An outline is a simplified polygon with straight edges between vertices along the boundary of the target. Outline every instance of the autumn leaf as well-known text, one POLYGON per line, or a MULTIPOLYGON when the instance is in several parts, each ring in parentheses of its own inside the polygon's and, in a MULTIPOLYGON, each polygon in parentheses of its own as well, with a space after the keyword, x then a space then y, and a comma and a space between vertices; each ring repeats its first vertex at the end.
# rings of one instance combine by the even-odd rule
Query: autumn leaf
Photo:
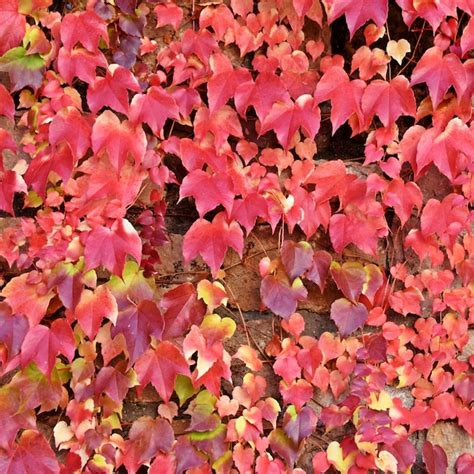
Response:
POLYGON ((146 150, 146 138, 142 128, 133 126, 129 121, 120 122, 120 120, 113 112, 106 110, 96 120, 93 126, 91 139, 92 143, 92 147, 95 154, 107 152, 110 161, 117 171, 122 167, 130 155, 135 161, 136 166, 143 161, 146 150))
POLYGON ((65 48, 69 51, 79 42, 88 50, 94 53, 98 47, 101 38, 108 44, 108 35, 106 25, 104 21, 97 14, 92 11, 84 11, 65 15, 61 22, 60 31, 61 40, 65 48))
POLYGON ((129 103, 128 90, 136 92, 140 92, 140 87, 137 81, 133 75, 128 69, 116 64, 110 64, 107 69, 105 77, 97 77, 92 84, 88 87, 87 94, 87 103, 94 114, 105 106, 107 106, 120 113, 128 114, 129 110, 129 103))
POLYGON ((125 219, 117 219, 111 227, 99 226, 90 231, 87 237, 84 254, 86 263, 86 269, 88 270, 99 267, 101 265, 114 274, 121 275, 124 268, 127 254, 133 256, 137 262, 140 262, 142 254, 142 244, 139 236, 137 232, 130 222, 125 219))
POLYGON ((35 90, 38 89, 41 84, 43 77, 45 63, 42 57, 38 54, 33 54, 29 55, 23 47, 17 47, 8 51, 4 55, 0 57, 0 70, 9 74, 11 82, 13 86, 11 90, 13 92, 20 90, 28 86, 35 90))
POLYGON ((117 303, 107 286, 101 285, 93 291, 87 289, 82 292, 81 298, 77 306, 74 314, 85 333, 92 341, 95 338, 103 320, 105 317, 114 323, 117 321, 117 303))
POLYGON ((451 52, 445 55, 439 47, 435 46, 425 52, 415 67, 411 79, 411 85, 415 85, 424 82, 427 84, 433 104, 434 109, 438 106, 443 99, 449 87, 453 86, 457 94, 458 99, 462 97, 467 87, 467 79, 466 72, 459 58, 451 52))
POLYGON ((226 253, 229 247, 233 248, 239 255, 242 255, 243 247, 243 233, 239 225, 234 221, 228 222, 223 212, 216 214, 212 222, 207 221, 203 219, 199 219, 193 224, 184 237, 183 246, 183 255, 186 264, 198 255, 201 255, 206 264, 210 267, 213 275, 215 275, 222 264, 226 253))
POLYGON ((25 430, 21 435, 14 449, 9 453, 5 453, 0 454, 0 470, 6 474, 17 474, 19 473, 32 474, 40 472, 46 474, 59 474, 60 470, 59 464, 54 453, 46 439, 41 433, 31 430, 25 430))
POLYGON ((307 291, 300 278, 296 278, 291 284, 286 277, 282 275, 278 276, 268 275, 263 278, 260 289, 260 294, 262 301, 271 311, 285 319, 287 319, 296 311, 298 302, 307 298, 307 291))
POLYGON ((171 118, 177 120, 179 119, 179 109, 173 97, 163 88, 154 86, 148 89, 147 94, 135 94, 131 103, 129 116, 131 122, 137 125, 143 122, 147 123, 155 134, 160 134, 167 119, 171 118))
POLYGON ((150 349, 136 361, 135 368, 140 384, 144 387, 151 382, 164 402, 168 402, 174 389, 175 380, 178 374, 190 376, 189 366, 180 350, 173 344, 167 340, 159 343, 156 349, 150 349))
POLYGON ((362 327, 367 320, 368 316, 368 309, 361 303, 352 303, 348 300, 344 298, 340 298, 331 305, 330 317, 335 322, 342 337, 346 336, 358 329, 362 327))
POLYGON ((319 129, 320 121, 320 112, 318 107, 311 96, 306 94, 299 97, 294 103, 289 104, 277 101, 263 121, 260 131, 261 135, 271 130, 274 130, 280 143, 286 151, 288 149, 297 130, 301 127, 305 132, 309 138, 314 138, 319 129))

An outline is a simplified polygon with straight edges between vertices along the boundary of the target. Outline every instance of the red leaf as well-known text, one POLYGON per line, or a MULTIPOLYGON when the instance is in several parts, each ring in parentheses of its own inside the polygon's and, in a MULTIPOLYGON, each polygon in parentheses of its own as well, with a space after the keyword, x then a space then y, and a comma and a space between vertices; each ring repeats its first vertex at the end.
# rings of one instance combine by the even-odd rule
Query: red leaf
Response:
POLYGON ((199 219, 193 224, 184 237, 183 246, 183 255, 186 264, 198 255, 200 255, 208 266, 209 265, 214 276, 222 264, 228 248, 232 247, 241 257, 243 249, 243 232, 239 225, 234 221, 228 222, 224 213, 222 212, 215 216, 212 222, 207 221, 203 219, 199 219))
POLYGON ((191 283, 184 283, 166 292, 160 300, 160 305, 165 311, 164 316, 165 326, 163 338, 169 338, 183 336, 193 324, 199 326, 205 314, 206 310, 204 303, 197 299, 197 295, 196 290, 191 283))
POLYGON ((28 319, 30 327, 37 325, 45 315, 49 305, 50 300, 53 298, 54 294, 53 290, 48 291, 43 283, 29 283, 32 279, 32 273, 25 273, 17 277, 12 278, 3 289, 1 295, 5 297, 5 301, 12 309, 13 313, 18 314, 24 314, 28 319))
POLYGON ((292 241, 285 241, 282 246, 280 254, 283 265, 287 274, 290 278, 292 280, 306 272, 312 265, 313 261, 313 251, 311 245, 307 242, 303 241, 296 243, 292 241))
POLYGON ((144 387, 151 382, 164 402, 168 402, 174 390, 175 381, 178 373, 189 377, 190 373, 188 364, 182 353, 176 346, 169 342, 164 341, 159 343, 155 350, 150 349, 136 361, 135 368, 140 384, 144 387))
POLYGON ((474 472, 474 456, 470 454, 466 453, 458 457, 456 461, 456 466, 455 464, 457 474, 470 474, 470 473, 474 472))
POLYGON ((42 325, 38 325, 30 329, 23 342, 21 350, 21 363, 23 367, 27 366, 32 360, 44 374, 49 376, 56 362, 56 355, 61 354, 66 356, 71 363, 72 361, 76 346, 73 333, 68 323, 64 320, 57 320, 52 323, 51 329, 42 325))
MULTIPOLYGON (((75 159, 80 159, 84 157, 91 145, 91 122, 74 107, 68 107, 59 111, 54 117, 49 128, 49 140, 53 147, 63 144, 67 144, 73 154, 75 159)), ((64 183, 70 176, 62 176, 64 183)))
POLYGON ((445 474, 447 469, 448 463, 447 455, 441 446, 437 445, 433 445, 428 441, 426 441, 423 446, 423 460, 427 469, 428 474, 445 474))
MULTIPOLYGON (((156 455, 160 452, 165 453, 170 451, 172 447, 174 439, 173 429, 168 422, 160 418, 153 419, 147 416, 143 416, 134 421, 129 433, 128 439, 125 443, 124 456, 124 464, 130 474, 135 473, 142 464, 147 463, 156 455)), ((164 468, 161 472, 164 474, 169 474, 164 468)))
POLYGON ((194 121, 194 129, 195 135, 198 140, 203 140, 209 131, 214 137, 214 143, 217 151, 221 150, 230 135, 239 138, 243 138, 241 125, 236 112, 230 106, 224 105, 223 107, 211 114, 208 108, 202 106, 197 112, 194 121))
POLYGON ((324 292, 325 287, 328 274, 332 259, 331 255, 325 251, 316 251, 314 253, 313 262, 312 266, 307 273, 306 278, 315 283, 319 288, 321 292, 324 292))
POLYGON ((89 290, 84 290, 75 311, 75 316, 89 339, 93 340, 97 334, 103 319, 105 317, 115 323, 117 316, 117 303, 107 286, 101 285, 93 291, 89 290))
POLYGON ((209 211, 214 209, 221 204, 229 214, 232 209, 234 198, 233 185, 232 180, 227 173, 222 173, 210 174, 200 170, 194 170, 185 177, 180 188, 180 199, 191 196, 195 199, 196 207, 201 218, 209 211))
POLYGON ((10 453, 0 453, 0 471, 5 474, 59 474, 60 468, 56 457, 49 444, 42 434, 32 430, 27 430, 22 433, 15 447, 10 453))
POLYGON ((285 150, 288 149, 297 130, 301 127, 305 132, 309 138, 314 138, 319 129, 320 123, 320 111, 313 98, 308 93, 299 97, 295 103, 276 102, 268 114, 263 121, 260 131, 260 136, 271 130, 275 130, 278 140, 285 150))
POLYGON ((103 393, 107 395, 118 404, 121 404, 125 397, 131 384, 130 379, 124 374, 114 367, 102 367, 97 376, 95 383, 95 394, 99 395, 103 393))
POLYGON ((111 334, 113 338, 120 333, 125 336, 125 342, 128 351, 130 364, 134 364, 137 359, 145 352, 150 343, 152 335, 160 341, 164 328, 164 319, 155 302, 148 300, 143 300, 137 305, 130 305, 123 309, 118 313, 117 322, 111 329, 111 334))
POLYGON ((5 172, 0 171, 0 209, 1 209, 11 214, 14 214, 13 205, 14 194, 18 192, 21 193, 27 193, 27 187, 25 182, 21 176, 14 170, 4 171, 5 172))
POLYGON ((134 159, 137 166, 142 161, 146 151, 147 140, 142 128, 132 126, 129 121, 120 122, 119 118, 112 111, 104 111, 96 120, 93 126, 92 135, 92 145, 94 153, 98 154, 106 151, 110 161, 116 170, 120 170, 130 155, 134 159))
POLYGON ((234 69, 229 59, 224 54, 218 53, 210 57, 210 64, 213 74, 207 84, 208 91, 207 92, 210 112, 212 113, 220 108, 227 103, 230 98, 233 97, 238 86, 251 78, 249 71, 243 68, 234 69))
POLYGON ((366 279, 366 274, 363 265, 358 262, 345 262, 342 266, 336 262, 332 262, 330 269, 333 278, 337 286, 342 292, 347 299, 354 303, 357 301, 363 289, 366 279))
POLYGON ((58 55, 57 63, 58 71, 67 83, 71 84, 76 77, 90 85, 94 83, 96 79, 96 67, 107 68, 108 64, 106 59, 102 52, 98 50, 91 52, 84 48, 78 47, 71 50, 64 48, 60 48, 58 55))
POLYGON ((402 180, 398 178, 394 178, 388 185, 384 193, 383 200, 384 204, 393 207, 396 214, 399 218, 403 227, 410 217, 414 206, 419 210, 422 208, 423 198, 420 188, 413 182, 406 183, 402 180))
POLYGON ((85 48, 93 53, 98 49, 99 42, 101 38, 108 44, 108 35, 105 22, 97 15, 91 11, 84 11, 65 15, 60 22, 60 30, 61 40, 64 46, 67 50, 71 50, 76 43, 80 42, 85 48))
POLYGON ((326 7, 326 11, 328 15, 328 22, 331 23, 339 17, 345 15, 351 38, 357 29, 370 19, 374 21, 379 28, 384 25, 387 19, 388 9, 388 0, 382 0, 324 0, 326 7))
POLYGON ((133 97, 130 108, 130 121, 137 125, 143 122, 147 123, 155 134, 160 134, 167 119, 170 118, 177 120, 179 119, 179 109, 174 99, 167 91, 160 87, 155 86, 148 89, 147 94, 137 94, 133 97))
POLYGON ((25 34, 26 19, 24 15, 20 14, 18 10, 18 0, 2 0, 0 7, 0 17, 2 20, 0 23, 0 55, 3 55, 7 51, 19 45, 25 34))
POLYGON ((127 68, 113 64, 108 67, 105 77, 97 77, 93 83, 88 87, 87 94, 87 102, 92 112, 97 113, 102 107, 107 106, 120 113, 128 114, 129 110, 129 103, 128 90, 136 92, 140 92, 140 87, 137 81, 131 72, 127 68))
POLYGON ((22 343, 28 331, 28 321, 24 315, 12 315, 9 306, 5 303, 1 302, 0 305, 0 342, 5 345, 7 352, 7 360, 10 360, 14 357, 19 354, 22 343))
POLYGON ((139 236, 137 232, 129 221, 125 219, 117 219, 110 228, 103 226, 98 226, 89 233, 86 241, 84 254, 87 270, 103 266, 115 275, 121 275, 125 264, 126 256, 129 255, 133 256, 138 263, 141 259, 142 244, 139 236))
POLYGON ((273 104, 279 101, 287 104, 291 104, 289 93, 280 77, 273 73, 263 71, 258 76, 255 82, 249 80, 240 84, 237 88, 234 97, 236 108, 241 116, 245 116, 249 106, 253 106, 261 123, 264 120, 272 108, 273 104))
POLYGON ((361 328, 367 320, 368 316, 368 309, 361 303, 357 303, 355 304, 344 298, 340 298, 331 305, 330 317, 335 322, 342 337, 349 335, 357 329, 361 328))
POLYGON ((183 15, 183 10, 174 3, 166 3, 164 4, 160 4, 155 7, 154 11, 157 17, 157 28, 162 27, 167 25, 171 25, 175 30, 177 30, 182 21, 183 15))
POLYGON ((361 106, 361 100, 366 87, 366 83, 359 79, 350 81, 349 77, 342 67, 334 66, 325 72, 323 76, 317 84, 315 94, 315 101, 318 103, 331 99, 331 115, 332 133, 333 135, 342 124, 351 117, 353 118, 350 123, 354 134, 358 133, 364 129, 366 121, 361 106))
POLYGON ((278 276, 268 275, 261 281, 260 294, 262 301, 271 311, 287 320, 296 311, 298 302, 307 298, 307 291, 302 282, 299 278, 295 279, 291 285, 285 276, 278 276))
POLYGON ((466 72, 460 60, 455 54, 451 53, 444 55, 442 50, 439 47, 435 46, 426 51, 418 62, 412 74, 411 80, 411 84, 414 85, 424 82, 427 84, 433 104, 434 109, 438 106, 443 99, 449 87, 453 86, 456 91, 458 98, 462 98, 467 86, 467 79, 466 72))
POLYGON ((405 76, 399 75, 389 82, 380 80, 372 81, 367 87, 364 92, 361 103, 363 112, 367 118, 371 118, 376 114, 380 119, 385 127, 389 127, 402 115, 415 116, 416 110, 416 104, 414 95, 409 83, 405 76))
POLYGON ((231 214, 231 219, 235 220, 243 226, 248 235, 254 227, 258 217, 265 217, 268 213, 268 207, 267 202, 259 193, 251 193, 242 199, 234 199, 231 214))
MULTIPOLYGON (((0 115, 3 115, 12 120, 13 120, 14 116, 15 108, 14 102, 11 96, 3 84, 0 84, 0 115)), ((1 36, 1 30, 0 32, 0 38, 1 36)))

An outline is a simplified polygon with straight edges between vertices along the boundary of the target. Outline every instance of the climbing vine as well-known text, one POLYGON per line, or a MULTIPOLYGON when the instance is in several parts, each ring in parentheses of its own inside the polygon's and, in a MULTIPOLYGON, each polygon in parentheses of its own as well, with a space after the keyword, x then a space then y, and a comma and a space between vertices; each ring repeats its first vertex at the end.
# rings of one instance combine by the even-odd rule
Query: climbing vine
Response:
POLYGON ((474 363, 472 335, 474 299, 473 177, 474 3, 470 0, 419 1, 415 0, 235 0, 225 1, 98 0, 59 2, 48 0, 3 0, 0 5, 0 155, 1 263, 0 342, 0 472, 5 473, 137 473, 302 473, 312 468, 301 463, 302 454, 309 452, 314 473, 408 472, 423 467, 429 474, 445 472, 449 462, 460 473, 474 472, 472 452, 449 460, 442 447, 417 437, 441 420, 453 420, 468 436, 474 436, 474 363), (273 334, 264 345, 248 330, 242 306, 226 279, 230 268, 254 259, 258 272, 260 307, 273 334), (164 288, 161 261, 174 215, 186 206, 181 253, 188 279, 164 288), (315 295, 329 299, 328 330, 316 335, 307 329, 310 315, 297 310, 315 295), (147 398, 158 400, 155 414, 124 420, 124 401, 147 398), (327 144, 343 141, 360 148, 358 157, 335 153, 327 144), (276 235, 272 250, 258 240, 263 228, 276 235), (261 244, 248 254, 249 238, 261 244), (246 343, 231 344, 243 332, 246 343))

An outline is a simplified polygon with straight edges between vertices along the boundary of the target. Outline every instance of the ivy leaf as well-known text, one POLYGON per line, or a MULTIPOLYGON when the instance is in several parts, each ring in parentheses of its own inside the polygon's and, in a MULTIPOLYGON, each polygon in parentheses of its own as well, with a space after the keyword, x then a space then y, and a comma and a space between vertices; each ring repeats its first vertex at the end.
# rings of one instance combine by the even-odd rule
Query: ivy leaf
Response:
POLYGON ((393 207, 396 214, 399 218, 403 227, 410 217, 414 206, 421 210, 423 199, 422 192, 416 183, 412 182, 405 182, 398 178, 394 178, 388 185, 384 193, 383 198, 384 204, 393 207))
POLYGON ((447 456, 445 452, 442 447, 438 445, 434 445, 428 441, 425 441, 422 451, 423 456, 423 460, 425 464, 428 474, 445 474, 447 470, 448 465, 448 461, 447 456))
POLYGON ((234 197, 232 178, 226 173, 220 173, 210 174, 200 170, 194 170, 184 178, 180 188, 180 199, 190 196, 194 198, 196 203, 196 207, 201 218, 208 212, 221 205, 230 213, 233 205, 234 197))
POLYGON ((180 350, 173 344, 167 340, 159 343, 156 349, 150 349, 138 359, 135 365, 135 369, 141 386, 144 388, 147 384, 151 382, 164 402, 168 402, 174 390, 175 379, 178 374, 184 375, 190 377, 189 365, 180 350))
POLYGON ((26 317, 22 315, 14 315, 7 304, 2 302, 0 305, 0 342, 7 348, 7 360, 10 360, 20 353, 20 349, 23 341, 28 331, 28 321, 26 317))
POLYGON ((88 50, 93 53, 98 49, 100 39, 102 38, 108 46, 108 35, 106 25, 104 21, 97 14, 92 11, 84 11, 65 15, 62 19, 60 25, 60 35, 62 43, 67 50, 70 50, 79 42, 88 50))
POLYGON ((268 114, 263 121, 260 131, 260 136, 271 130, 275 130, 278 140, 285 150, 288 149, 297 130, 301 127, 305 132, 309 138, 314 138, 319 129, 320 123, 320 111, 312 96, 306 94, 298 97, 295 103, 276 102, 268 114))
POLYGON ((130 378, 115 367, 102 367, 97 375, 95 383, 95 392, 97 396, 104 393, 110 397, 114 401, 118 404, 122 403, 129 389, 132 385, 130 378))
POLYGON ((31 327, 37 325, 45 315, 50 301, 53 297, 55 293, 51 290, 48 291, 43 283, 38 283, 34 282, 33 273, 25 273, 11 279, 3 289, 1 295, 5 297, 5 301, 12 309, 13 313, 18 314, 24 314, 27 318, 31 327))
POLYGON ((383 27, 387 19, 388 9, 388 0, 322 0, 326 7, 326 11, 328 15, 328 22, 331 23, 339 17, 345 15, 351 39, 357 29, 369 20, 373 20, 378 27, 383 27))
POLYGON ((362 97, 362 108, 363 112, 367 118, 376 115, 379 117, 385 127, 389 127, 402 115, 406 115, 414 117, 416 112, 416 103, 413 91, 408 81, 405 76, 399 75, 389 82, 380 80, 374 80, 366 88, 362 97))
POLYGON ((164 328, 164 320, 162 315, 155 302, 148 300, 144 300, 136 305, 129 305, 118 313, 116 325, 111 328, 111 335, 114 337, 120 333, 124 335, 129 357, 129 361, 131 365, 145 352, 150 343, 152 334, 156 339, 161 339, 164 328))
POLYGON ((0 55, 4 54, 7 51, 17 46, 22 40, 25 34, 26 22, 25 16, 19 13, 18 0, 3 0, 0 5, 0 18, 2 18, 2 22, 0 24, 0 55))
POLYGON ((357 329, 362 327, 367 320, 368 316, 368 309, 361 303, 353 303, 345 298, 340 298, 331 305, 330 316, 338 328, 340 335, 344 337, 352 333, 357 329))
POLYGON ((102 265, 112 273, 116 275, 121 275, 124 267, 127 254, 133 256, 137 262, 141 262, 142 244, 139 236, 136 230, 128 220, 124 219, 117 219, 110 228, 103 226, 98 226, 90 232, 86 240, 84 253, 86 265, 86 271, 98 267, 102 265))
MULTIPOLYGON (((68 107, 61 110, 56 114, 51 122, 49 129, 49 141, 54 148, 62 144, 67 144, 73 154, 75 159, 80 159, 84 157, 91 145, 91 139, 90 141, 92 127, 89 119, 81 114, 81 112, 74 107, 68 107)), ((61 177, 65 183, 71 175, 70 171, 67 175, 61 177)))
POLYGON ((3 84, 0 84, 0 115, 3 115, 11 120, 14 120, 15 105, 13 100, 11 96, 3 84))
POLYGON ((272 275, 268 275, 261 281, 260 294, 262 301, 270 310, 284 319, 288 319, 295 312, 299 301, 306 299, 307 295, 307 291, 300 278, 296 278, 291 285, 286 276, 281 274, 276 276, 272 275))
POLYGON ((175 30, 177 30, 182 21, 183 15, 183 10, 174 3, 166 3, 164 4, 160 4, 155 7, 154 11, 157 17, 157 27, 159 28, 167 25, 171 25, 175 30))
POLYGON ((12 93, 28 86, 35 90, 38 89, 42 82, 45 63, 42 57, 38 54, 33 54, 29 55, 24 47, 17 47, 8 51, 0 58, 0 71, 8 72, 13 86, 12 93))
POLYGON ((303 241, 296 243, 292 241, 285 241, 281 248, 281 259, 286 272, 290 278, 290 280, 294 280, 295 278, 300 276, 308 270, 312 266, 313 260, 313 251, 311 245, 307 242, 303 241))
POLYGON ((466 453, 458 457, 456 461, 456 466, 455 464, 457 474, 468 474, 472 472, 473 472, 474 466, 474 456, 470 454, 466 453))
POLYGON ((60 467, 54 453, 49 444, 42 434, 36 431, 30 430, 25 430, 21 435, 14 449, 10 452, 4 452, 0 453, 0 472, 7 474, 17 474, 21 473, 28 474, 35 474, 39 473, 46 474, 59 474, 60 467))
POLYGON ((117 307, 117 302, 107 286, 101 285, 93 291, 87 289, 82 292, 81 298, 75 310, 75 316, 87 336, 92 340, 95 338, 102 322, 103 318, 107 318, 115 324, 118 312, 117 307))
POLYGON ((242 83, 237 87, 234 95, 234 99, 238 113, 242 116, 245 116, 249 106, 253 106, 261 123, 263 122, 275 103, 279 101, 287 104, 291 104, 290 96, 281 78, 274 73, 262 71, 258 76, 255 82, 250 79, 242 83))
POLYGON ((97 77, 93 83, 88 87, 87 94, 87 102, 92 112, 96 113, 103 107, 107 106, 120 113, 128 114, 129 110, 129 103, 128 90, 136 92, 140 92, 140 87, 137 81, 133 75, 128 69, 116 64, 111 64, 107 69, 105 77, 97 77))
POLYGON ((306 278, 314 283, 318 286, 321 292, 324 292, 325 287, 327 278, 332 260, 331 256, 328 252, 324 251, 314 251, 313 262, 311 268, 307 271, 306 278))
POLYGON ((17 172, 12 170, 4 171, 5 172, 0 171, 0 209, 1 209, 11 214, 14 214, 13 205, 13 201, 15 193, 27 193, 27 187, 25 182, 21 176, 17 172))
POLYGON ((60 48, 58 55, 57 63, 58 71, 67 83, 71 84, 76 77, 90 85, 94 83, 96 79, 96 68, 99 67, 106 69, 108 65, 107 61, 103 53, 97 50, 92 52, 82 47, 77 47, 69 51, 67 48, 60 48))
MULTIPOLYGON (((125 443, 124 454, 124 464, 130 474, 136 473, 139 467, 143 464, 148 462, 160 452, 165 453, 170 452, 174 441, 174 433, 172 427, 166 420, 159 418, 154 419, 148 416, 143 416, 134 421, 130 430, 128 438, 125 443)), ((165 470, 161 472, 169 472, 165 470)))
POLYGON ((206 308, 203 302, 198 299, 196 290, 193 284, 189 283, 184 283, 168 291, 164 294, 160 301, 160 307, 165 311, 164 315, 165 325, 163 336, 165 339, 182 336, 186 333, 193 324, 199 326, 206 312, 206 308))
POLYGON ((327 70, 317 84, 315 92, 315 101, 318 103, 331 99, 331 113, 332 135, 338 130, 338 128, 351 117, 354 117, 350 123, 354 134, 358 133, 364 129, 366 120, 361 107, 361 100, 366 87, 366 83, 359 79, 350 81, 349 77, 342 67, 334 66, 327 70))
POLYGON ((225 214, 222 212, 216 215, 211 223, 203 219, 199 219, 193 224, 184 237, 183 246, 183 255, 186 264, 200 254, 204 261, 211 269, 213 276, 216 276, 218 270, 221 266, 228 248, 231 247, 241 256, 243 251, 243 232, 239 225, 234 221, 229 223, 226 218, 225 214))
POLYGON ((38 367, 44 374, 49 376, 56 362, 56 355, 61 354, 66 356, 71 363, 73 359, 76 346, 74 336, 69 324, 64 320, 55 320, 50 328, 43 325, 37 325, 29 330, 22 344, 21 351, 21 363, 23 367, 27 366, 31 361, 35 362, 38 367))
POLYGON ((424 82, 427 84, 433 104, 434 109, 438 106, 443 99, 449 87, 453 86, 457 94, 458 98, 462 97, 467 87, 467 75, 462 63, 457 55, 450 53, 443 55, 443 50, 435 46, 426 51, 416 65, 411 77, 411 85, 415 85, 424 82))
POLYGON ((155 134, 159 135, 162 131, 164 125, 167 119, 170 118, 177 120, 179 119, 179 109, 174 99, 166 90, 161 87, 154 86, 149 88, 146 94, 137 94, 133 97, 130 108, 130 121, 135 124, 139 124, 143 122, 147 123, 155 134))
POLYGON ((277 428, 272 431, 268 437, 271 449, 280 456, 287 462, 289 466, 293 466, 296 460, 298 452, 298 447, 286 434, 281 428, 277 428))
POLYGON ((341 265, 336 262, 332 262, 330 268, 331 274, 337 286, 342 292, 347 299, 354 303, 357 301, 363 289, 366 278, 366 274, 363 265, 358 262, 346 262, 341 265))
POLYGON ((225 105, 230 98, 233 97, 238 86, 242 83, 249 80, 251 76, 248 70, 243 68, 234 69, 229 59, 223 53, 218 53, 211 56, 209 63, 213 73, 207 84, 207 92, 210 112, 212 113, 225 105))
POLYGON ((106 151, 111 163, 117 171, 121 169, 130 155, 134 159, 136 165, 142 162, 146 149, 147 143, 145 133, 141 127, 135 127, 129 121, 120 122, 119 118, 112 112, 107 110, 102 113, 96 120, 93 126, 92 133, 92 147, 95 155, 106 151))

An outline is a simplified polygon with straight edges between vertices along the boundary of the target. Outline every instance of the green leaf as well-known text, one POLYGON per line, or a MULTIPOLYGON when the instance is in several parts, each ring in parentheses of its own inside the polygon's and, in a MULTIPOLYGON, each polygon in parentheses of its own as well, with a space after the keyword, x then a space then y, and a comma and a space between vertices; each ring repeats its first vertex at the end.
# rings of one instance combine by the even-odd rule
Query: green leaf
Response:
POLYGON ((29 86, 36 90, 40 86, 42 81, 45 63, 42 57, 38 54, 34 54, 28 55, 26 49, 22 47, 18 47, 8 50, 0 59, 0 71, 8 72, 13 86, 12 92, 17 91, 25 87, 29 86))

